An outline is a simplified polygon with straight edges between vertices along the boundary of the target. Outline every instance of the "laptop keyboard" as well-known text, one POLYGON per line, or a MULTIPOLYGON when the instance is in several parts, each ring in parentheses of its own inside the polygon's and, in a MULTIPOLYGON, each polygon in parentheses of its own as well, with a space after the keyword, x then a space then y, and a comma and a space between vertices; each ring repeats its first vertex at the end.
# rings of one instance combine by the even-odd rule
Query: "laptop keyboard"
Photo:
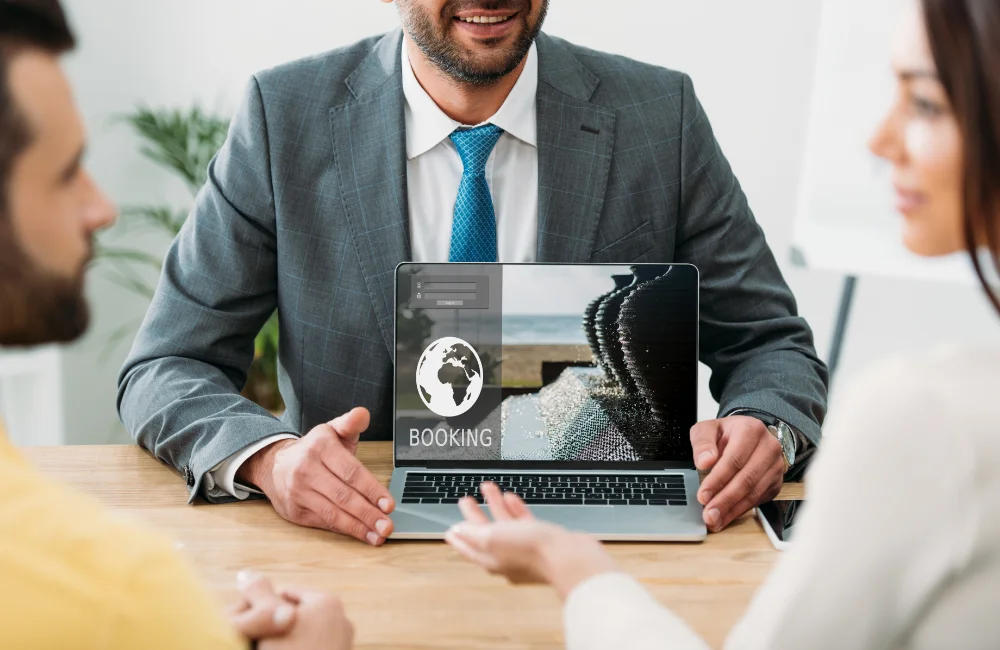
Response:
POLYGON ((680 475, 643 475, 625 474, 580 475, 500 474, 496 473, 470 474, 408 473, 402 497, 402 504, 456 504, 462 497, 471 496, 484 503, 478 487, 485 481, 494 482, 504 491, 515 492, 530 505, 596 505, 687 506, 684 477, 680 475))

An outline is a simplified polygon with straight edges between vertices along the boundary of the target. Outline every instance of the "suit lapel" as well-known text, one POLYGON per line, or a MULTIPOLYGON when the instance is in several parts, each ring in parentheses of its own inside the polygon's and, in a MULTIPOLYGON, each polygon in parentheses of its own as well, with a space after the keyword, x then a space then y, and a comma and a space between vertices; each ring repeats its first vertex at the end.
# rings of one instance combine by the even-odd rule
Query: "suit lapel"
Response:
POLYGON ((404 103, 401 81, 401 31, 397 30, 378 42, 372 52, 346 82, 355 97, 347 103, 331 109, 330 114, 336 168, 346 216, 379 326, 390 354, 394 347, 394 282, 396 265, 410 258, 406 174, 404 103))
MULTIPOLYGON (((401 79, 402 32, 398 30, 385 36, 346 81, 354 97, 348 103, 331 108, 330 117, 336 168, 347 221, 382 335, 391 355, 394 345, 394 282, 396 265, 410 259, 405 142, 404 100, 401 79)), ((537 106, 539 161, 539 215, 537 260, 541 262, 586 262, 590 259, 607 187, 615 133, 615 111, 590 102, 599 81, 557 40, 543 34, 538 37, 539 71, 537 106)))
POLYGON ((539 172, 539 217, 537 258, 539 262, 587 262, 591 255, 607 187, 615 135, 615 111, 589 102, 599 82, 558 40, 543 34, 538 37, 539 78, 537 105, 539 172))

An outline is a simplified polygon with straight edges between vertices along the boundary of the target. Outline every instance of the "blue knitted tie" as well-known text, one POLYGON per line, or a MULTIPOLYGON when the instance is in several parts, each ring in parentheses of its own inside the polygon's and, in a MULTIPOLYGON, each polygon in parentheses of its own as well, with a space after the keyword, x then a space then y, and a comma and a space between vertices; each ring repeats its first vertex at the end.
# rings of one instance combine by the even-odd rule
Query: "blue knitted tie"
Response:
POLYGON ((456 146, 464 166, 464 170, 455 207, 449 262, 497 262, 497 233, 494 207, 485 174, 486 163, 504 130, 494 125, 485 125, 474 129, 462 129, 454 131, 450 137, 456 146))

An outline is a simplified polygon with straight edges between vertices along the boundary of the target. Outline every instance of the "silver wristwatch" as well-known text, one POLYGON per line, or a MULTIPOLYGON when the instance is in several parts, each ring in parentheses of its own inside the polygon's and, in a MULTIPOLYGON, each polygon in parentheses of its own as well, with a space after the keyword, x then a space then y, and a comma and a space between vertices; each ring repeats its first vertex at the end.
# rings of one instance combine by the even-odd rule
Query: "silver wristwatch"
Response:
POLYGON ((780 443, 782 450, 786 473, 796 461, 797 437, 794 431, 785 423, 779 419, 764 412, 752 410, 736 410, 729 415, 743 415, 755 418, 764 423, 768 430, 780 443))
POLYGON ((770 433, 775 436, 781 445, 786 473, 795 462, 796 452, 795 433, 783 422, 777 419, 775 424, 767 424, 767 428, 770 433))

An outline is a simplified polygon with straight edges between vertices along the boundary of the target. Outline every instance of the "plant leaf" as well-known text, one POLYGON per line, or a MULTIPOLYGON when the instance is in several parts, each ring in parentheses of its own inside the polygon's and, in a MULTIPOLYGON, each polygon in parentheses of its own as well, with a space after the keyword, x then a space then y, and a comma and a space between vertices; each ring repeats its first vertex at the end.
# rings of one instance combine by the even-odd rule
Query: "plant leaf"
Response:
POLYGON ((187 185, 192 194, 196 194, 206 182, 209 163, 224 143, 228 134, 229 120, 206 113, 196 106, 186 111, 166 109, 156 110, 141 105, 133 113, 121 116, 120 120, 130 125, 144 140, 140 152, 153 162, 177 173, 187 185))
POLYGON ((163 260, 155 256, 140 250, 123 248, 107 247, 98 245, 95 250, 94 259, 99 262, 103 260, 119 260, 135 262, 146 265, 158 271, 162 269, 163 260))
POLYGON ((172 237, 178 234, 187 218, 189 212, 164 206, 127 206, 122 208, 119 218, 119 225, 130 225, 136 221, 144 221, 164 231, 172 237))
MULTIPOLYGON (((109 273, 105 275, 106 279, 115 284, 127 290, 145 297, 150 300, 154 297, 155 289, 147 283, 142 280, 134 273, 127 273, 116 265, 112 267, 113 273, 109 273)), ((109 260, 110 263, 114 264, 115 260, 109 260)))

